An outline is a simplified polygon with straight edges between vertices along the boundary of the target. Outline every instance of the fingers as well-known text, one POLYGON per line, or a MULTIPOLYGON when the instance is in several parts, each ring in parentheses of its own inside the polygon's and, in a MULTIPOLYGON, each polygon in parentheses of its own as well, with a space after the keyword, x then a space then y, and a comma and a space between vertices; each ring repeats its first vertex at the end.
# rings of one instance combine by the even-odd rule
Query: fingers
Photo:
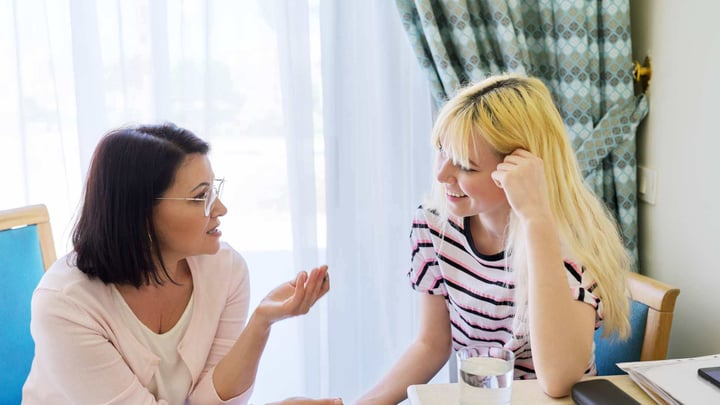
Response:
POLYGON ((329 280, 327 270, 327 265, 313 269, 309 274, 304 271, 299 273, 295 280, 288 283, 294 288, 293 293, 284 304, 288 315, 295 316, 307 313, 317 300, 329 291, 329 280))
POLYGON ((306 283, 309 277, 305 271, 301 271, 297 276, 295 280, 291 283, 295 289, 290 301, 290 306, 295 309, 301 306, 304 299, 306 295, 306 283))
POLYGON ((325 295, 329 290, 330 288, 330 277, 329 273, 326 273, 321 285, 320 296, 319 294, 318 299, 325 295))
POLYGON ((330 285, 330 276, 329 274, 327 265, 325 265, 320 267, 323 271, 323 277, 321 280, 320 287, 318 293, 318 294, 315 299, 315 301, 321 297, 326 293, 329 291, 330 285))
POLYGON ((512 178, 524 177, 539 170, 542 171, 543 162, 538 157, 524 149, 515 149, 512 153, 505 156, 501 162, 496 165, 496 170, 491 173, 491 177, 497 187, 504 189, 508 187, 508 181, 513 182, 512 178))
POLYGON ((329 280, 327 278, 327 266, 322 266, 312 270, 308 279, 306 286, 307 290, 301 307, 302 313, 307 313, 312 306, 322 294, 323 284, 329 284, 329 280))
POLYGON ((517 149, 516 149, 511 153, 504 158, 508 159, 506 158, 521 157, 527 157, 534 156, 532 153, 524 149, 519 148, 517 149))
POLYGON ((313 304, 328 292, 330 288, 330 276, 326 265, 320 268, 324 270, 323 273, 323 277, 321 280, 320 285, 318 289, 317 295, 314 297, 313 304))
POLYGON ((308 276, 307 272, 303 271, 299 272, 294 281, 297 287, 298 286, 304 286, 309 276, 308 276))

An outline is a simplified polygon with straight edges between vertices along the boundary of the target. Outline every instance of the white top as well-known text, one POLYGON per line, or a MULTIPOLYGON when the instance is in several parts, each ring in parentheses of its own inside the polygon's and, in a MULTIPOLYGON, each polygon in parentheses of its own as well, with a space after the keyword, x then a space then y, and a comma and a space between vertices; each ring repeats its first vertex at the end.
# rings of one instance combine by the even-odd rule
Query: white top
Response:
POLYGON ((147 386, 148 390, 158 399, 164 399, 170 404, 182 404, 187 397, 192 383, 192 378, 189 370, 182 360, 178 348, 179 344, 187 329, 192 311, 194 293, 190 298, 184 311, 177 323, 165 333, 157 334, 140 321, 122 297, 117 289, 113 288, 113 294, 123 319, 133 335, 147 348, 160 358, 158 368, 147 386))

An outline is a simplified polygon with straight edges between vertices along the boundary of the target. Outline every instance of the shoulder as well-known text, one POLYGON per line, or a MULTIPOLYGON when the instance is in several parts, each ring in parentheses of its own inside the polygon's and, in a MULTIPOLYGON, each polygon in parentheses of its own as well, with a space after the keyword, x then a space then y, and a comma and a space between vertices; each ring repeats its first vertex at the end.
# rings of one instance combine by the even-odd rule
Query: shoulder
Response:
POLYGON ((429 224, 434 226, 439 224, 443 222, 443 219, 437 210, 421 205, 416 208, 413 217, 413 224, 429 224))
POLYGON ((97 278, 91 278, 77 268, 74 264, 74 254, 71 253, 58 259, 47 271, 43 276, 38 285, 36 291, 48 291, 58 293, 81 300, 95 300, 104 296, 108 291, 109 287, 97 278))
POLYGON ((437 236, 448 235, 453 235, 463 232, 463 222, 462 218, 447 217, 439 212, 438 210, 421 205, 416 210, 413 217, 412 224, 413 230, 420 229, 425 229, 437 236))
POLYGON ((43 276, 34 292, 32 301, 33 311, 33 317, 39 317, 44 314, 49 316, 54 315, 66 317, 72 317, 78 320, 88 314, 92 319, 96 314, 105 313, 107 308, 111 307, 112 296, 110 286, 95 278, 90 278, 74 265, 74 256, 72 253, 58 259, 47 271, 43 276))

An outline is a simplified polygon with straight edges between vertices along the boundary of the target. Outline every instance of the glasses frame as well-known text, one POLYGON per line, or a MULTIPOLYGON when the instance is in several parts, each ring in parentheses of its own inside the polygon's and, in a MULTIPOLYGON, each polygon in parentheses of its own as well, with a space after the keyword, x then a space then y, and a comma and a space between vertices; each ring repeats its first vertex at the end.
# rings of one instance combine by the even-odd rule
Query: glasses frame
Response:
POLYGON ((214 179, 213 182, 219 182, 216 184, 212 184, 204 194, 203 197, 156 197, 155 200, 173 200, 196 201, 204 201, 204 213, 206 217, 209 217, 211 211, 215 203, 220 196, 222 192, 225 179, 221 178, 219 179, 214 179))

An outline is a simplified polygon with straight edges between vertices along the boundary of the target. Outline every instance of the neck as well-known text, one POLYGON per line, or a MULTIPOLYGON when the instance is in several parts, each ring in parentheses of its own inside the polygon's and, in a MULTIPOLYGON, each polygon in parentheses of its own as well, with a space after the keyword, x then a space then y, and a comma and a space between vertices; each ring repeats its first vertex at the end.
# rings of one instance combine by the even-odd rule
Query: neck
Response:
POLYGON ((494 212, 477 214, 478 215, 471 218, 471 224, 475 221, 475 229, 481 228, 488 236, 498 240, 505 240, 506 232, 509 221, 510 209, 504 210, 505 209, 494 212))
POLYGON ((164 258, 163 262, 165 267, 165 271, 167 272, 167 276, 165 276, 165 272, 163 272, 159 261, 156 262, 156 267, 158 270, 160 278, 165 282, 169 282, 171 281, 164 278, 168 277, 176 283, 182 283, 186 279, 189 274, 189 266, 184 258, 182 259, 168 260, 164 258))
POLYGON ((476 249, 481 253, 490 254, 498 253, 504 250, 505 245, 506 231, 508 223, 508 215, 481 215, 470 217, 469 225, 470 229, 476 249))

